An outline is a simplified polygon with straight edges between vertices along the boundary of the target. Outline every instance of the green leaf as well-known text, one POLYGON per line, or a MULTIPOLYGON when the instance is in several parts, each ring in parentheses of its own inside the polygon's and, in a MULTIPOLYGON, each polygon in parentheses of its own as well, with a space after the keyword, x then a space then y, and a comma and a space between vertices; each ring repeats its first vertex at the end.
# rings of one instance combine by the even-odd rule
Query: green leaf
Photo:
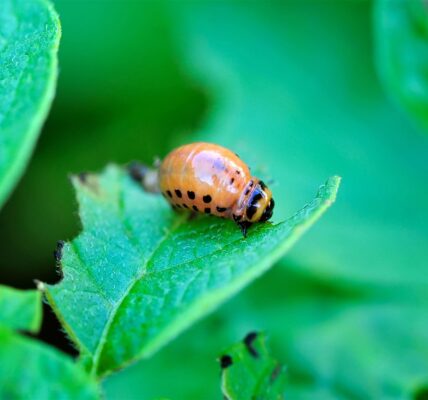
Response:
POLYGON ((351 284, 360 286, 415 285, 428 285, 426 269, 428 234, 428 192, 425 187, 428 180, 428 137, 419 134, 385 97, 373 68, 371 39, 372 11, 369 2, 355 2, 283 1, 273 5, 255 1, 244 8, 239 2, 226 6, 218 2, 184 3, 183 39, 191 74, 210 90, 214 102, 204 128, 196 138, 223 144, 234 149, 253 166, 268 167, 278 187, 272 187, 276 203, 276 216, 281 219, 295 210, 309 194, 314 184, 334 172, 347 178, 341 194, 344 200, 336 206, 327 221, 313 229, 291 252, 287 263, 316 276, 328 276, 339 284, 351 284))
POLYGON ((23 0, 3 0, 0 9, 0 207, 4 202, 22 173, 34 147, 43 122, 48 112, 54 93, 57 74, 57 53, 60 35, 60 27, 58 17, 50 3, 44 0, 27 1, 23 0))
POLYGON ((0 327, 0 398, 13 400, 28 399, 95 399, 99 398, 97 384, 90 379, 82 369, 74 363, 72 359, 53 348, 32 339, 12 333, 9 329, 0 327))
POLYGON ((41 292, 33 290, 23 291, 14 289, 0 285, 0 399, 51 399, 58 398, 71 399, 75 398, 84 399, 98 399, 98 389, 95 381, 91 380, 84 370, 79 366, 68 356, 45 344, 13 332, 13 330, 26 330, 34 333, 38 331, 40 327, 42 314, 41 299, 41 292))
POLYGON ((0 326, 8 327, 15 330, 26 330, 35 333, 40 329, 42 314, 41 292, 35 290, 26 290, 26 291, 14 289, 6 286, 0 285, 0 326))
POLYGON ((108 377, 103 385, 108 398, 132 396, 150 398, 162 395, 173 398, 189 398, 218 399, 218 365, 213 361, 218 355, 218 349, 252 329, 269 331, 269 339, 277 359, 286 361, 287 384, 286 389, 286 399, 411 399, 415 393, 428 385, 428 331, 423 327, 428 326, 427 303, 417 305, 415 301, 404 304, 392 298, 382 296, 370 297, 365 294, 336 288, 334 280, 317 281, 297 273, 293 269, 277 266, 217 312, 182 335, 177 340, 150 359, 108 377), (171 382, 167 387, 160 382, 171 382))
POLYGON ((410 1, 400 0, 393 1, 385 0, 377 0, 375 4, 374 23, 376 46, 376 57, 378 72, 387 89, 403 108, 428 132, 428 9, 423 0, 414 0, 410 1))
POLYGON ((159 195, 145 193, 123 170, 111 165, 103 174, 77 177, 73 179, 79 201, 83 232, 73 241, 64 245, 62 258, 64 278, 58 285, 46 285, 46 296, 70 337, 78 346, 86 360, 92 360, 92 372, 102 376, 136 359, 150 355, 198 319, 212 310, 266 270, 287 251, 303 232, 317 220, 335 199, 340 179, 336 177, 330 178, 320 190, 316 198, 290 218, 279 224, 261 224, 254 226, 246 240, 232 222, 203 216, 193 221, 188 221, 188 214, 176 215, 159 195))
POLYGON ((279 400, 284 398, 284 390, 286 375, 283 367, 273 358, 267 345, 265 335, 252 332, 245 337, 245 339, 224 352, 220 359, 222 370, 222 391, 225 399, 230 400, 262 399, 267 400, 279 400))

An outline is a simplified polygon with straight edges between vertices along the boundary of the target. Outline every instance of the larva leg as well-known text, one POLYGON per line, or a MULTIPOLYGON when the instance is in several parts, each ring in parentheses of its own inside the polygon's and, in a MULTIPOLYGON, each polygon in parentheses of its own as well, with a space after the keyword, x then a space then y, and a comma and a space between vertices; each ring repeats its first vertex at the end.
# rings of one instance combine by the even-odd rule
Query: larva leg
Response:
POLYGON ((198 215, 198 213, 194 211, 190 211, 187 220, 190 221, 195 220, 198 215))
POLYGON ((140 184, 147 191, 153 193, 160 193, 159 184, 158 174, 158 170, 149 167, 141 163, 133 162, 128 166, 128 170, 132 178, 140 184))
POLYGON ((245 221, 243 222, 237 222, 238 227, 239 226, 244 237, 245 239, 247 236, 247 232, 248 228, 252 225, 252 223, 245 221))

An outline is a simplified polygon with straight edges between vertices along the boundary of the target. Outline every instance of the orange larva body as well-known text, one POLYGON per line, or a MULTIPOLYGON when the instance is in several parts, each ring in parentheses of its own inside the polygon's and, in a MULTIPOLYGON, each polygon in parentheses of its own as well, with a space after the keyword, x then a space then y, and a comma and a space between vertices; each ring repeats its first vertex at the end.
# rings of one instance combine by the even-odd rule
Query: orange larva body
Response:
POLYGON ((259 179, 252 177, 246 164, 235 154, 226 148, 214 144, 198 142, 180 147, 170 153, 162 162, 159 169, 159 184, 161 192, 174 208, 185 209, 231 219, 238 223, 245 233, 247 227, 253 222, 268 220, 272 214, 273 202, 271 198, 271 193, 259 179))

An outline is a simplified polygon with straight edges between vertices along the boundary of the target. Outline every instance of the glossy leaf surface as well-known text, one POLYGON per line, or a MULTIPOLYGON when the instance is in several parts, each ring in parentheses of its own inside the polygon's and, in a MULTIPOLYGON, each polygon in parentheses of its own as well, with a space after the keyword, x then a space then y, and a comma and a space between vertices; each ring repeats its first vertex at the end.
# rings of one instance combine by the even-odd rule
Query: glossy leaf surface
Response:
POLYGON ((203 216, 193 221, 188 221, 188 214, 176 215, 161 196, 146 193, 121 169, 112 165, 100 175, 87 175, 74 178, 80 209, 83 231, 76 239, 64 246, 61 260, 64 278, 58 285, 46 287, 46 296, 70 336, 77 344, 85 359, 90 361, 93 373, 104 375, 136 359, 150 355, 198 319, 211 311, 265 271, 286 252, 302 233, 314 223, 335 199, 340 179, 336 177, 330 178, 313 201, 282 223, 254 225, 246 240, 233 222, 203 216))

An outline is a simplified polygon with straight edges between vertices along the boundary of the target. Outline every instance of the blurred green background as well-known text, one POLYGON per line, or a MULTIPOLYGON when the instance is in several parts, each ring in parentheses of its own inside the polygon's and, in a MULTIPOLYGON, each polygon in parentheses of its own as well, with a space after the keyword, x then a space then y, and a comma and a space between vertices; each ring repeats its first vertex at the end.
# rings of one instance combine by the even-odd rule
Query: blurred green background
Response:
MULTIPOLYGON (((333 173, 343 176, 343 182, 337 203, 278 266, 213 315, 188 331, 150 360, 144 360, 108 378, 104 384, 107 399, 139 398, 220 399, 218 357, 222 349, 256 328, 268 331, 277 358, 286 363, 289 376, 287 391, 289 399, 424 399, 428 394, 428 228, 428 136, 426 132, 428 80, 428 9, 412 6, 416 0, 369 1, 195 2, 77 1, 58 0, 54 2, 62 22, 63 34, 60 49, 60 72, 56 99, 26 174, 0 214, 1 283, 31 288, 35 278, 54 283, 58 279, 52 255, 57 239, 71 239, 80 230, 75 200, 67 174, 99 169, 109 162, 124 163, 137 159, 150 164, 156 156, 162 157, 176 145, 197 140, 213 141, 234 149, 261 177, 272 178, 276 205, 274 221, 281 221, 312 197, 318 185, 333 173)), ((41 337, 73 352, 49 313, 41 337)))

